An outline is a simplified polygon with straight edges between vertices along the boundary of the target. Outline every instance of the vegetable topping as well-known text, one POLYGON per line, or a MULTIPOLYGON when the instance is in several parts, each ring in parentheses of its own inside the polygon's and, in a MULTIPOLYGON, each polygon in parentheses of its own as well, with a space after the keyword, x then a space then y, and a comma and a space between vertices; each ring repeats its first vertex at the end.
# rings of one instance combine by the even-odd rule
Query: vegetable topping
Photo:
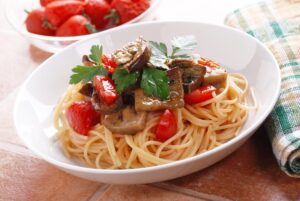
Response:
POLYGON ((89 130, 96 124, 100 121, 100 114, 95 111, 90 101, 84 101, 80 102, 75 102, 67 109, 66 114, 68 121, 70 125, 74 130, 80 134, 84 135, 88 135, 89 130))
POLYGON ((186 104, 194 104, 202 102, 210 99, 213 98, 213 92, 217 91, 216 90, 216 88, 212 86, 203 86, 198 89, 197 89, 190 93, 185 95, 184 99, 186 104))
MULTIPOLYGON (((198 60, 193 58, 187 51, 193 50, 197 45, 193 36, 179 37, 175 37, 172 41, 172 49, 171 54, 168 54, 168 47, 163 43, 150 41, 150 43, 140 37, 136 41, 129 43, 122 48, 116 51, 111 55, 107 54, 103 54, 103 46, 92 45, 89 56, 84 55, 82 60, 84 65, 78 65, 72 69, 73 73, 70 78, 70 84, 82 83, 82 86, 79 92, 84 95, 89 102, 85 104, 85 108, 89 107, 93 108, 94 113, 99 112, 102 114, 102 124, 112 132, 120 134, 134 134, 145 129, 147 118, 147 113, 153 111, 164 111, 155 131, 157 139, 164 141, 176 134, 177 130, 177 125, 176 118, 172 110, 178 108, 182 108, 186 104, 196 104, 211 99, 219 86, 225 83, 227 74, 220 66, 212 67, 215 63, 204 61, 202 57, 198 60)), ((70 125, 76 131, 82 134, 86 135, 92 124, 90 120, 85 120, 80 117, 73 118, 72 112, 76 106, 71 106, 68 110, 67 114, 70 125), (74 118, 77 121, 80 128, 76 127, 74 118)))
POLYGON ((146 122, 147 113, 145 112, 137 112, 131 107, 129 106, 116 113, 109 115, 106 116, 103 121, 103 125, 109 129, 110 131, 123 134, 135 134, 140 131, 141 131, 145 128, 146 122))
POLYGON ((177 130, 177 123, 176 118, 172 111, 168 109, 166 109, 162 115, 158 124, 156 128, 156 133, 155 131, 156 137, 156 138, 163 142, 167 140, 176 134, 177 130))
POLYGON ((167 75, 170 82, 169 89, 168 93, 170 94, 168 99, 166 100, 160 100, 159 98, 145 95, 145 90, 139 89, 135 90, 135 109, 138 111, 153 111, 162 110, 168 108, 174 109, 176 108, 180 108, 184 106, 184 98, 183 100, 184 95, 183 90, 181 78, 181 73, 179 68, 174 68, 172 69, 167 71, 167 75))

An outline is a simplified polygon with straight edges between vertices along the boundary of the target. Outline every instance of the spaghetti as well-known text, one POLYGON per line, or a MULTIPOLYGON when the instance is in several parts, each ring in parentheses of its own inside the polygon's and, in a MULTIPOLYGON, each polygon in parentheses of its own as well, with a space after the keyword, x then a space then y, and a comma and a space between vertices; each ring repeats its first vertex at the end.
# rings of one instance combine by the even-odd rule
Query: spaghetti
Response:
POLYGON ((54 115, 54 125, 63 148, 65 155, 79 159, 92 168, 115 169, 140 168, 164 164, 180 160, 194 156, 217 147, 238 135, 239 132, 247 118, 249 110, 256 107, 256 102, 253 93, 249 88, 247 79, 242 74, 228 74, 224 87, 220 88, 213 94, 213 98, 197 104, 191 105, 186 104, 183 108, 174 109, 177 122, 177 130, 176 134, 164 142, 158 141, 153 131, 159 120, 162 113, 161 111, 149 112, 148 115, 145 129, 134 135, 125 135, 112 132, 99 123, 94 126, 89 132, 88 136, 84 136, 77 133, 70 127, 66 115, 67 108, 75 101, 82 101, 87 98, 78 92, 83 87, 81 83, 70 85, 66 93, 60 101, 55 110, 54 115), (254 101, 254 106, 250 107, 247 103, 247 97, 250 92, 254 101))

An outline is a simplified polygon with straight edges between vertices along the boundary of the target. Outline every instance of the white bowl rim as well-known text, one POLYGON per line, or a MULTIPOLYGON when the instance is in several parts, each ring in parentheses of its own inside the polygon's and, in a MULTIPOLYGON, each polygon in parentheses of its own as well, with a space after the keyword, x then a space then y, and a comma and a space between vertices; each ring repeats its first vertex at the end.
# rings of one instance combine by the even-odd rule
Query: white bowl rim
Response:
POLYGON ((64 37, 58 36, 48 36, 31 33, 27 31, 27 30, 16 25, 15 24, 9 17, 9 5, 10 5, 12 1, 6 1, 5 10, 5 17, 12 27, 20 33, 28 37, 46 41, 65 41, 63 42, 72 41, 77 41, 79 40, 88 38, 95 35, 96 34, 108 31, 112 29, 118 28, 118 27, 133 23, 138 21, 151 12, 158 6, 161 1, 162 0, 156 0, 152 3, 150 3, 150 7, 141 14, 140 15, 125 23, 112 28, 107 29, 102 31, 85 35, 75 36, 68 36, 64 37))
MULTIPOLYGON (((40 68, 41 67, 36 68, 25 81, 22 85, 18 93, 14 106, 14 124, 17 131, 18 136, 22 139, 26 146, 33 151, 40 157, 46 161, 52 164, 62 168, 71 170, 79 172, 90 173, 95 173, 111 175, 121 174, 129 174, 146 172, 150 172, 162 169, 166 169, 177 166, 186 164, 197 160, 204 157, 208 157, 213 154, 231 146, 241 140, 245 137, 249 135, 257 129, 260 124, 266 119, 275 105, 278 99, 280 92, 281 80, 280 69, 278 64, 274 56, 271 52, 265 45, 255 38, 250 36, 244 32, 224 25, 219 25, 215 24, 191 21, 169 21, 162 21, 142 22, 118 27, 114 29, 109 30, 109 32, 115 32, 123 29, 127 29, 131 27, 136 27, 140 26, 156 24, 156 25, 186 23, 191 24, 195 24, 207 26, 212 26, 232 31, 243 35, 247 37, 251 40, 258 44, 266 51, 267 51, 277 68, 275 69, 278 79, 278 83, 275 89, 275 95, 272 100, 263 113, 259 116, 257 121, 246 129, 241 132, 237 136, 225 143, 215 148, 194 156, 165 164, 154 166, 141 168, 129 169, 97 169, 88 167, 84 167, 76 165, 64 163, 52 158, 47 155, 42 153, 33 146, 26 142, 26 140, 21 133, 22 132, 17 126, 17 121, 16 117, 18 113, 17 110, 17 106, 21 98, 21 94, 27 84, 40 68)), ((52 56, 42 63, 40 66, 44 66, 51 60, 56 58, 58 54, 60 54, 76 46, 76 45, 84 43, 91 38, 95 38, 100 36, 106 34, 107 31, 103 32, 100 32, 86 39, 78 41, 68 46, 58 53, 52 56)))

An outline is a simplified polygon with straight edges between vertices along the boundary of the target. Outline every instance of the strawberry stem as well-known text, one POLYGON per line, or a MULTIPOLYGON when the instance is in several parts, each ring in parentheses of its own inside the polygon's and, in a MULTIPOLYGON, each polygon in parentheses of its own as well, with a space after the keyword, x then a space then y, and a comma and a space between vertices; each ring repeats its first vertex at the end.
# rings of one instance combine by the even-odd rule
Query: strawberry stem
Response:
POLYGON ((30 14, 30 10, 29 12, 28 10, 24 9, 24 12, 28 14, 30 14))
POLYGON ((110 13, 103 18, 106 19, 111 19, 114 25, 115 24, 119 24, 120 22, 120 18, 118 13, 115 9, 111 9, 110 13))
POLYGON ((55 26, 54 28, 53 25, 44 17, 43 16, 42 22, 42 26, 46 28, 51 30, 55 30, 55 26))
POLYGON ((87 30, 88 30, 89 33, 96 33, 97 31, 95 27, 91 24, 88 23, 85 25, 87 30))

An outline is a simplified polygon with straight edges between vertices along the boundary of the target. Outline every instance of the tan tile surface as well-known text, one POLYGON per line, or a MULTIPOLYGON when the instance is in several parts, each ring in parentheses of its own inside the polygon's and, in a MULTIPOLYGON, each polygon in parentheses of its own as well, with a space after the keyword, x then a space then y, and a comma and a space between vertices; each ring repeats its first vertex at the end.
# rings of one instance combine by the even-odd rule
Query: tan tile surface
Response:
POLYGON ((204 193, 216 195, 235 200, 247 201, 274 200, 300 200, 300 179, 291 178, 284 174, 279 168, 272 153, 270 144, 262 127, 249 141, 230 156, 209 168, 194 174, 167 182, 167 184, 185 188, 204 193))
POLYGON ((4 100, 0 101, 0 142, 2 143, 7 142, 16 144, 23 145, 22 141, 21 140, 17 135, 14 127, 13 118, 13 107, 15 99, 17 95, 17 91, 13 91, 9 96, 7 96, 4 100))
POLYGON ((199 201, 203 200, 193 197, 173 192, 165 190, 150 186, 142 185, 114 185, 105 191, 105 192, 102 196, 98 201, 108 201, 106 200, 113 201, 157 201, 161 200, 166 201, 199 201))
POLYGON ((15 201, 19 200, 26 201, 38 201, 43 200, 52 201, 65 200, 63 201, 85 200, 91 196, 100 186, 100 184, 77 178, 63 172, 39 159, 22 154, 17 154, 0 149, 0 201, 15 201))
POLYGON ((34 69, 47 58, 51 55, 51 54, 38 50, 30 45, 26 40, 14 31, 3 31, 2 32, 0 28, 0 38, 1 50, 0 59, 1 63, 0 68, 1 75, 0 80, 1 80, 0 85, 0 101, 21 84, 34 69))

